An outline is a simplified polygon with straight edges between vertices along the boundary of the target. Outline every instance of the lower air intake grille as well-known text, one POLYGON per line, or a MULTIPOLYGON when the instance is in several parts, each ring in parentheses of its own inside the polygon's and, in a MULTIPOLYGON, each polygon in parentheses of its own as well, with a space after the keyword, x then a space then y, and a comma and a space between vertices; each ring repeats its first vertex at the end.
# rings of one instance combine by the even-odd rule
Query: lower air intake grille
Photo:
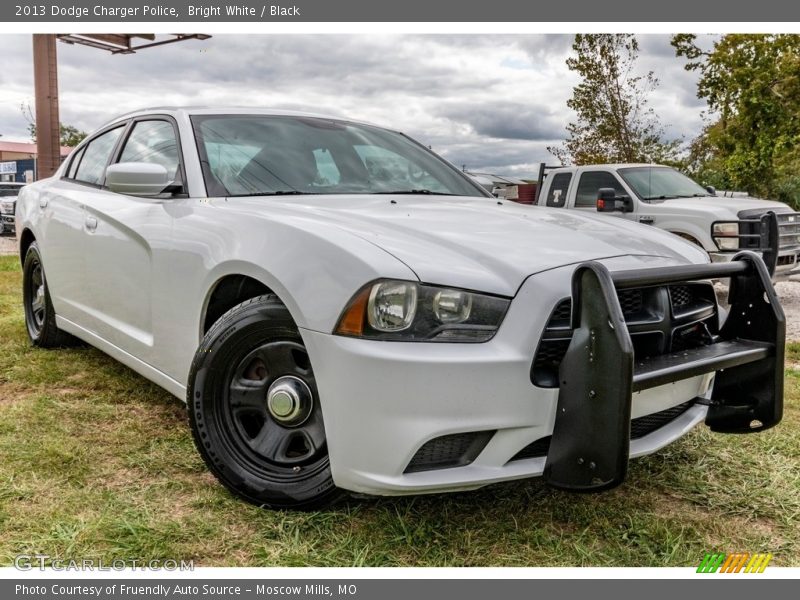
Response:
POLYGON ((642 310, 643 304, 643 294, 641 289, 625 289, 617 292, 618 299, 624 316, 639 314, 642 310))
POLYGON ((464 466, 474 461, 490 440, 496 431, 485 431, 483 432, 471 432, 447 435, 435 438, 427 442, 419 449, 405 469, 405 473, 409 473, 464 466))
POLYGON ((689 286, 670 286, 670 293, 672 301, 674 307, 681 307, 689 305, 694 301, 694 296, 689 286))
MULTIPOLYGON (((631 420, 631 438, 632 440, 641 438, 657 430, 671 422, 684 413, 694 404, 694 400, 689 401, 662 411, 636 418, 631 420)), ((538 439, 518 452, 510 461, 546 456, 550 446, 551 436, 538 439)))

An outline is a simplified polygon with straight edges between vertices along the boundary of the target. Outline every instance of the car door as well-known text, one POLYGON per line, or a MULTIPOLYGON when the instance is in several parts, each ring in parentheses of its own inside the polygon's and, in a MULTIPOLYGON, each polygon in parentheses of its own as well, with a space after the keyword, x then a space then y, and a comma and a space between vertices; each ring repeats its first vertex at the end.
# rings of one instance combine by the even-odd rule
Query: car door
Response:
POLYGON ((597 212, 596 204, 598 192, 601 188, 613 188, 617 196, 626 195, 631 196, 634 207, 632 212, 615 211, 601 214, 635 220, 637 211, 637 200, 629 192, 615 174, 609 171, 599 170, 584 170, 579 175, 574 200, 573 208, 593 213, 597 212))
POLYGON ((88 199, 101 193, 99 182, 106 164, 118 142, 124 129, 124 124, 113 126, 100 132, 74 152, 66 169, 60 179, 54 179, 51 184, 41 189, 33 207, 33 211, 38 211, 38 237, 50 294, 56 314, 84 328, 91 319, 91 295, 87 285, 85 263, 85 211, 84 204, 88 199))
MULTIPOLYGON (((156 333, 153 310, 154 302, 168 300, 154 298, 155 281, 166 282, 169 246, 172 223, 167 207, 174 196, 168 192, 157 197, 137 197, 104 189, 85 201, 86 273, 92 300, 92 331, 102 338, 139 359, 151 364, 156 333)), ((162 164, 167 170, 172 181, 182 181, 176 126, 169 117, 148 117, 131 120, 111 162, 141 162, 162 164)))

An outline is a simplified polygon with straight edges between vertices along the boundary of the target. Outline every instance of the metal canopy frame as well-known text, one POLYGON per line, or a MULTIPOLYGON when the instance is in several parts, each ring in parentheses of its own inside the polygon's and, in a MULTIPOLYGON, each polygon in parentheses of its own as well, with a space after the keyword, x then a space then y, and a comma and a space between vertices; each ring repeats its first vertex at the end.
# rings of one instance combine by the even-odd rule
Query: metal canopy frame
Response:
POLYGON ((205 34, 169 34, 172 38, 157 40, 155 34, 57 34, 57 38, 64 43, 72 45, 77 44, 108 51, 112 54, 132 54, 140 50, 184 41, 193 39, 202 41, 212 36, 205 34), (150 40, 150 43, 134 45, 134 39, 150 40))

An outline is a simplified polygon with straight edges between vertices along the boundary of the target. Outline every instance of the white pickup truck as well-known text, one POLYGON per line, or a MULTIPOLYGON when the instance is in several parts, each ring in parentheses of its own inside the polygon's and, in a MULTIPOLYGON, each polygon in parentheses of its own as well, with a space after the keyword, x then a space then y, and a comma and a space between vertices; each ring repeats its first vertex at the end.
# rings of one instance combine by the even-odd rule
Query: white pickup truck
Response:
POLYGON ((543 206, 599 212, 667 230, 705 248, 713 262, 728 262, 740 249, 760 252, 776 280, 800 271, 800 215, 783 203, 754 198, 738 193, 718 194, 712 187, 704 188, 671 167, 647 164, 607 164, 575 167, 548 168, 547 173, 543 167, 537 204, 543 206))

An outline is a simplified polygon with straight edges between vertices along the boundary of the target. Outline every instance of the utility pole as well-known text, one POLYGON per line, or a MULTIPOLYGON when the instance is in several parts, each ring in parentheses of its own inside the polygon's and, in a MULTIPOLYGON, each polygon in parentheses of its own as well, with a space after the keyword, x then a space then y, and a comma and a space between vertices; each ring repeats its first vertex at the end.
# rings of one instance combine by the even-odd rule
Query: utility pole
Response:
POLYGON ((37 167, 36 180, 52 176, 60 165, 60 129, 58 91, 56 34, 33 34, 33 51, 37 156, 37 167))

